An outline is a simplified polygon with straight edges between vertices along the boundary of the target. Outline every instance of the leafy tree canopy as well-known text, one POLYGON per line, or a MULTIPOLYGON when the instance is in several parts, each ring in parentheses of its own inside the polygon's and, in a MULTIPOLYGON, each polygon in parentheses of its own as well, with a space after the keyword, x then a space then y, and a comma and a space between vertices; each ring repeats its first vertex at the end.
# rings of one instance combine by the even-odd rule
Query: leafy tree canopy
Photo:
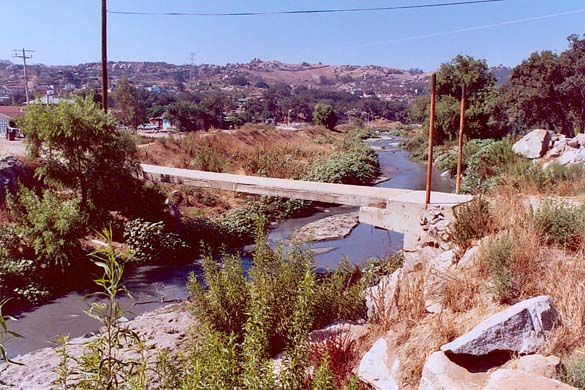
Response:
POLYGON ((337 123, 337 115, 331 105, 321 103, 317 103, 315 107, 313 114, 313 120, 316 125, 320 125, 324 126, 332 131, 334 129, 337 123))
POLYGON ((125 131, 118 131, 116 127, 117 121, 110 115, 105 113, 89 96, 85 98, 74 98, 72 102, 64 102, 51 106, 30 105, 20 125, 27 136, 27 152, 32 158, 43 157, 42 164, 35 173, 48 184, 67 186, 76 190, 80 197, 80 207, 81 211, 99 210, 116 204, 116 196, 129 191, 128 184, 132 174, 138 170, 136 142, 132 134, 125 131))

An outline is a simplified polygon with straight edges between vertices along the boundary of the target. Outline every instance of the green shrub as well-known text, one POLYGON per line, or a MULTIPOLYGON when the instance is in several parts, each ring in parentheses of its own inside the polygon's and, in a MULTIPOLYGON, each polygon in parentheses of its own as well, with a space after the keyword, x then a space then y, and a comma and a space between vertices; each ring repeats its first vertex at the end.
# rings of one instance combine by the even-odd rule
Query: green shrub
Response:
POLYGON ((352 184, 363 185, 372 183, 379 174, 379 164, 378 157, 375 151, 361 141, 360 133, 351 133, 346 136, 338 146, 339 150, 334 153, 326 159, 319 159, 313 165, 308 175, 307 180, 331 183, 352 184))
POLYGON ((266 224, 264 208, 260 203, 252 202, 242 208, 234 210, 230 212, 218 221, 218 225, 220 230, 224 236, 223 242, 230 246, 240 246, 253 242, 258 223, 261 219, 263 229, 266 224))
POLYGON ((557 203, 551 201, 547 201, 534 213, 534 218, 535 222, 547 244, 551 245, 555 245, 566 249, 575 250, 582 246, 582 241, 585 236, 585 205, 578 206, 569 204, 557 203))
POLYGON ((367 265, 362 268, 362 279, 366 286, 373 286, 379 283, 382 276, 390 275, 400 268, 401 268, 404 262, 404 256, 403 252, 398 252, 387 258, 370 260, 367 265))
POLYGON ((507 171, 511 165, 522 158, 515 155, 513 151, 511 142, 507 140, 486 142, 480 147, 478 151, 469 157, 466 161, 465 179, 462 186, 462 191, 470 193, 490 192, 498 183, 501 175, 507 171))
POLYGON ((489 202, 483 198, 479 197, 466 204, 464 204, 454 210, 455 220, 450 229, 450 240, 464 249, 468 248, 471 244, 473 240, 477 240, 482 238, 493 231, 493 217, 491 208, 489 202))
POLYGON ((514 268, 516 260, 514 241, 513 237, 509 235, 503 235, 490 242, 485 255, 485 260, 494 290, 500 302, 505 303, 510 303, 518 294, 518 289, 515 282, 514 273, 514 268))
POLYGON ((581 390, 585 390, 585 353, 581 350, 577 350, 571 355, 566 358, 562 360, 562 369, 563 373, 562 377, 562 381, 581 390))
POLYGON ((212 146, 207 146, 197 150, 194 154, 194 159, 193 164, 195 169, 204 171, 215 172, 224 172, 228 171, 228 163, 224 154, 217 150, 212 146))
POLYGON ((49 191, 44 191, 40 197, 31 190, 21 186, 17 197, 8 195, 7 201, 10 217, 16 224, 14 228, 17 236, 21 237, 23 245, 33 250, 35 261, 45 267, 64 267, 69 265, 75 257, 80 255, 80 244, 79 239, 84 235, 86 218, 80 211, 78 200, 68 200, 64 201, 55 194, 49 191))
POLYGON ((535 186, 541 192, 547 192, 556 190, 561 184, 568 183, 571 185, 572 193, 577 194, 584 192, 583 183, 578 183, 585 178, 585 167, 581 164, 561 165, 555 162, 544 168, 542 164, 536 163, 526 160, 522 160, 510 166, 510 179, 513 185, 518 187, 523 183, 535 186))
POLYGON ((80 357, 69 355, 67 347, 67 338, 62 338, 60 347, 61 363, 59 367, 59 382, 67 389, 66 383, 76 383, 75 388, 80 390, 101 389, 109 389, 114 390, 128 388, 143 390, 150 388, 149 380, 146 374, 147 368, 144 340, 123 321, 125 312, 118 300, 118 295, 126 290, 122 284, 124 269, 123 265, 119 262, 112 244, 112 231, 106 229, 98 236, 107 245, 102 249, 97 250, 90 255, 94 264, 104 271, 103 276, 95 280, 95 284, 102 290, 90 296, 97 296, 103 299, 91 304, 85 312, 88 316, 99 322, 103 327, 100 333, 94 338, 83 344, 83 351, 80 357), (68 362, 75 362, 75 370, 68 362))
POLYGON ((124 236, 126 243, 130 246, 133 259, 139 262, 156 262, 160 261, 173 262, 184 259, 188 255, 189 247, 177 234, 164 232, 164 222, 148 222, 141 219, 136 219, 125 223, 124 236))
POLYGON ((410 152, 413 161, 423 162, 428 160, 428 136, 422 135, 418 135, 407 139, 402 146, 410 152))

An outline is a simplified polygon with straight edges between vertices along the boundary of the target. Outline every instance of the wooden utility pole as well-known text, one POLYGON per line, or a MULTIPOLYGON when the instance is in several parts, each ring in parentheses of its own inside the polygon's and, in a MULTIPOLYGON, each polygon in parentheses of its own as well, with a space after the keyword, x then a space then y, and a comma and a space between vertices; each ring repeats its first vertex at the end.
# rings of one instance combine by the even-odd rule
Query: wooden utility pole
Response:
POLYGON ((32 58, 32 55, 27 55, 27 53, 34 52, 34 50, 28 50, 23 48, 22 50, 14 50, 14 56, 15 58, 19 58, 23 60, 24 68, 25 95, 27 104, 28 105, 30 101, 29 99, 28 84, 27 65, 26 60, 32 58))
POLYGON ((465 84, 462 84, 461 112, 460 115, 460 127, 459 136, 458 155, 457 172, 456 183, 456 193, 458 194, 460 193, 461 173, 462 175, 463 142, 465 123, 466 97, 466 88, 465 84))
POLYGON ((429 137, 428 160, 427 172, 426 191, 425 204, 427 207, 430 202, 433 162, 434 131, 435 125, 435 113, 436 91, 436 75, 434 72, 431 77, 431 101, 430 116, 429 137))
POLYGON ((102 102, 104 111, 107 112, 108 108, 108 89, 107 50, 107 0, 102 0, 102 59, 102 95, 103 99, 102 102))

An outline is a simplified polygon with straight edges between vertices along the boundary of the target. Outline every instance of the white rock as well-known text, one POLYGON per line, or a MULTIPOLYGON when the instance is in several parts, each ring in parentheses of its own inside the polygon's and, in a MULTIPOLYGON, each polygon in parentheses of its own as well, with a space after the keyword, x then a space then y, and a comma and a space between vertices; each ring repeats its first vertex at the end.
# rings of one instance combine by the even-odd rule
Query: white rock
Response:
POLYGON ((366 299, 367 315, 368 319, 379 318, 390 318, 397 315, 397 287, 402 279, 403 271, 401 267, 391 275, 382 277, 377 285, 366 289, 365 295, 366 299))
POLYGON ((542 157, 548 149, 550 144, 551 136, 549 132, 543 129, 535 129, 526 135, 520 140, 513 145, 513 151, 517 154, 522 155, 528 158, 533 159, 542 157))
POLYGON ((577 390, 573 387, 556 380, 518 370, 504 369, 499 369, 492 374, 483 390, 577 390))
POLYGON ((457 265, 457 268, 464 269, 470 268, 474 266, 476 263, 479 257, 480 249, 480 245, 475 245, 467 250, 465 254, 463 256, 459 261, 457 265))
POLYGON ((579 133, 581 134, 578 134, 572 139, 575 140, 578 144, 577 148, 578 147, 585 147, 585 134, 579 133))
POLYGON ((530 373, 554 379, 556 376, 558 368, 560 364, 560 359, 555 356, 550 356, 546 357, 539 354, 533 355, 528 355, 520 357, 517 364, 517 369, 530 373))
POLYGON ((396 378, 399 371, 400 364, 398 359, 390 352, 386 340, 382 337, 376 341, 370 350, 364 356, 360 362, 358 370, 358 377, 365 382, 371 385, 376 389, 381 390, 398 390, 399 388, 396 378))
POLYGON ((487 374, 483 373, 471 373, 466 369, 454 363, 442 352, 435 352, 429 356, 423 369, 419 390, 480 390, 483 384, 488 378, 487 374))
POLYGON ((544 346, 556 321, 558 314, 552 305, 550 297, 546 296, 539 296, 516 304, 490 317, 478 325, 468 333, 441 347, 442 351, 454 354, 485 355, 495 351, 508 351, 521 354, 535 353, 544 346))
POLYGON ((567 165, 574 162, 575 159, 578 153, 578 150, 570 149, 572 150, 566 150, 558 159, 559 164, 563 165, 567 165))

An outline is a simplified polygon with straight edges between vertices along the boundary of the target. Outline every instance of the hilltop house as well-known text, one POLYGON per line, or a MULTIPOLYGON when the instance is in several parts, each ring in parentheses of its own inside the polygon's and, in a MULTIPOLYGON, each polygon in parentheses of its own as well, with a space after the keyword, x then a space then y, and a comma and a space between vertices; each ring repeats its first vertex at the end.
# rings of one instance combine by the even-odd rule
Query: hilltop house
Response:
POLYGON ((16 127, 15 121, 20 117, 24 115, 24 111, 23 111, 22 107, 16 106, 0 106, 0 136, 5 136, 6 132, 9 127, 16 127))

